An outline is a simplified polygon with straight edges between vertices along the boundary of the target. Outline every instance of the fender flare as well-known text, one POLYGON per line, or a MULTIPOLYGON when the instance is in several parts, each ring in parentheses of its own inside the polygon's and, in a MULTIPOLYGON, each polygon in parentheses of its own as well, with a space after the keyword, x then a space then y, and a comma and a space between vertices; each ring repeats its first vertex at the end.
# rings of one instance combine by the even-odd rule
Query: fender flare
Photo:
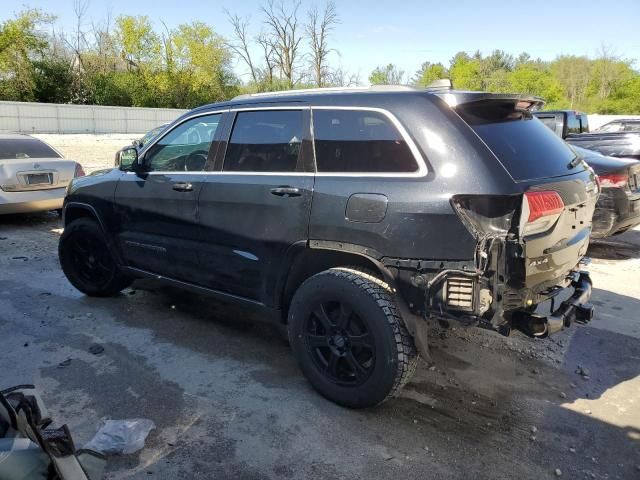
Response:
POLYGON ((124 265, 116 244, 97 211, 92 205, 82 202, 73 201, 65 203, 63 210, 63 216, 62 220, 65 227, 67 226, 66 217, 68 209, 79 209, 87 211, 90 213, 92 218, 95 219, 103 233, 104 233, 107 245, 111 253, 114 257, 119 265, 124 265))

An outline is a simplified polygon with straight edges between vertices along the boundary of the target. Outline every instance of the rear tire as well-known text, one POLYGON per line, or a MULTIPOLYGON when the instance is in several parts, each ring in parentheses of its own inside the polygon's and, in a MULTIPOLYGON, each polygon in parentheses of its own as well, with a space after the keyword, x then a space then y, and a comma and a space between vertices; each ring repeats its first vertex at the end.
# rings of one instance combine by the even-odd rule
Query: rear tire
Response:
POLYGON ((94 220, 87 218, 79 218, 66 226, 60 239, 58 248, 59 258, 62 269, 70 283, 79 290, 89 296, 103 297, 115 295, 131 284, 133 280, 121 272, 108 246, 103 232, 99 225, 94 220))
POLYGON ((334 402, 350 408, 363 408, 375 406, 397 395, 414 373, 418 360, 416 349, 395 305, 391 288, 383 281, 367 273, 351 268, 340 267, 324 271, 306 280, 295 293, 289 311, 289 334, 291 346, 302 371, 312 385, 321 395, 334 402))

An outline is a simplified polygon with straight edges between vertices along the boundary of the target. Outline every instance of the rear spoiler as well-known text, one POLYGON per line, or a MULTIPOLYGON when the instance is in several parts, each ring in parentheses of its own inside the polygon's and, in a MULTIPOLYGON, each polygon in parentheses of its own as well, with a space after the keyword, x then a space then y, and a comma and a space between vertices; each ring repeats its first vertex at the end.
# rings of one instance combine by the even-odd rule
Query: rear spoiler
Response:
POLYGON ((432 92, 437 96, 443 99, 450 107, 454 108, 461 105, 488 103, 496 102, 513 103, 514 109, 521 110, 536 111, 540 109, 545 105, 545 101, 540 97, 528 95, 501 93, 477 92, 475 91, 440 90, 432 92))

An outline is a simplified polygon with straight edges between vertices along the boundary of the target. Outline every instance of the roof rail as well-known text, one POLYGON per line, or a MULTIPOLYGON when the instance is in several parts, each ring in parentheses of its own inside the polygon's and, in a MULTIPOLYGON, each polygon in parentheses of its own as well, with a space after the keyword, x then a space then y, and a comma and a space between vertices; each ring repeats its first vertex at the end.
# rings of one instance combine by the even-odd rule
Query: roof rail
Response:
POLYGON ((383 92, 406 91, 421 91, 422 89, 406 85, 374 85, 361 87, 360 86, 350 87, 328 87, 301 89, 286 90, 246 94, 242 94, 235 97, 232 100, 266 97, 284 96, 291 95, 300 95, 323 94, 335 93, 358 92, 383 92))

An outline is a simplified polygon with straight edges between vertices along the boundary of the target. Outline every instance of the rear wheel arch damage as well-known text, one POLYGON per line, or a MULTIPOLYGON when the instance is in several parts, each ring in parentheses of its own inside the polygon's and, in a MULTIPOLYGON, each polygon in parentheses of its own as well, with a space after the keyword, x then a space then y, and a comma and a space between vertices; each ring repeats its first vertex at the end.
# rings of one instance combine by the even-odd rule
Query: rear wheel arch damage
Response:
POLYGON ((380 278, 385 280, 389 285, 394 286, 394 278, 387 268, 375 260, 367 256, 349 252, 327 249, 300 248, 292 257, 286 268, 282 273, 282 283, 278 305, 283 311, 283 321, 286 322, 287 317, 286 312, 296 291, 306 280, 314 275, 331 268, 351 266, 371 272, 380 278))

